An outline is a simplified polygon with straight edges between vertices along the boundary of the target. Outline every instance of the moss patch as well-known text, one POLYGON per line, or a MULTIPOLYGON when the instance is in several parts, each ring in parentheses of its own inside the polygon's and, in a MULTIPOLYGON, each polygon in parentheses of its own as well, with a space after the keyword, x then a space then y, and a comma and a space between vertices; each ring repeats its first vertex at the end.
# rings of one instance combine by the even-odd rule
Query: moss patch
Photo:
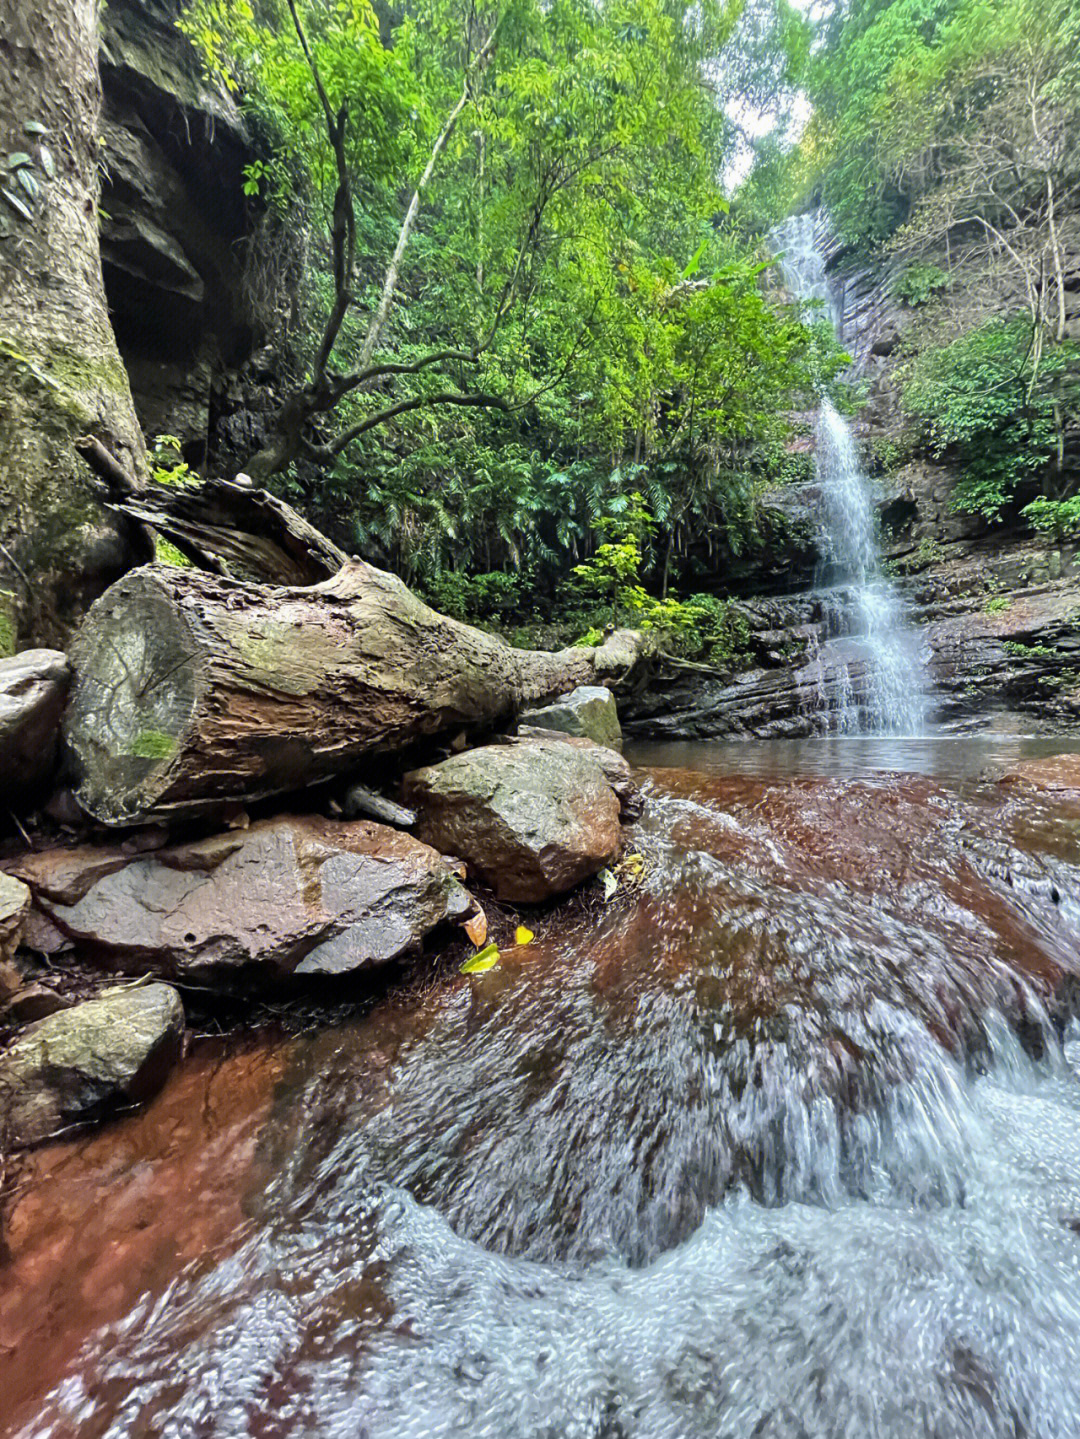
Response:
POLYGON ((174 738, 160 731, 154 730, 144 730, 135 735, 129 752, 132 756, 153 759, 167 758, 175 752, 176 742, 174 738))
POLYGON ((16 603, 15 596, 9 591, 0 590, 0 658, 5 658, 14 655, 17 649, 15 621, 16 603))

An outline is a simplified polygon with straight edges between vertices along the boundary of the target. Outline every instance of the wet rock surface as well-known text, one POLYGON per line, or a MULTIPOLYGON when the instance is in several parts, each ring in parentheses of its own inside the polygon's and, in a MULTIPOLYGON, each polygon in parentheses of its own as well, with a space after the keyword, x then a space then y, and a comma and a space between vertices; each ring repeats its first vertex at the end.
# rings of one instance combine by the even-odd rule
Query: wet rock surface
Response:
POLYGON ((1074 1216, 1080 1212, 1076 1044, 1060 1044, 1080 933, 1080 802, 1062 793, 883 774, 857 780, 768 773, 728 777, 668 768, 650 772, 646 816, 633 835, 645 876, 584 923, 537 923, 537 938, 482 975, 447 975, 404 1005, 386 998, 362 1019, 278 1050, 273 1101, 248 1082, 248 1057, 226 1058, 206 1100, 193 1102, 182 1070, 157 1102, 170 1140, 149 1147, 143 1115, 93 1139, 15 1212, 18 1289, 5 1300, 19 1355, 0 1353, 0 1386, 12 1370, 21 1434, 61 1439, 173 1427, 222 1437, 262 1429, 352 1439, 359 1414, 373 1439, 536 1439, 537 1435, 821 1437, 877 1432, 895 1439, 1067 1435, 1080 1405, 1074 1216), (121 1269, 107 1244, 77 1255, 77 1278, 66 1277, 52 1246, 73 1185, 97 1183, 92 1234, 132 1233, 121 1269), (199 1170, 198 1145, 176 1166, 174 1135, 196 1124, 219 1162, 199 1170), (96 1276, 89 1315, 70 1296, 96 1276), (167 1214, 145 1210, 153 1194, 168 1196, 167 1214), (46 1300, 61 1322, 39 1322, 46 1300), (193 1264, 193 1234, 209 1246, 193 1264))
POLYGON ((532 728, 555 731, 589 739, 600 745, 617 750, 621 749, 622 737, 615 698, 609 688, 598 686, 581 686, 550 704, 543 707, 525 711, 521 716, 521 724, 532 728))
POLYGON ((415 951, 434 927, 470 912, 472 900, 437 852, 410 836, 366 820, 339 824, 317 818, 283 817, 254 823, 250 828, 140 854, 88 847, 29 855, 10 866, 33 891, 39 943, 74 944, 80 952, 112 968, 236 986, 270 984, 293 976, 338 975, 373 968, 415 951))
POLYGON ((57 650, 34 649, 0 660, 0 784, 7 795, 14 797, 29 794, 41 787, 51 776, 56 762, 61 717, 71 679, 71 671, 65 655, 57 650))
POLYGON ((36 1144, 81 1121, 95 1119, 117 1106, 144 1101, 160 1087, 181 1052, 185 1013, 177 991, 165 984, 137 984, 104 990, 98 998, 55 1013, 24 1029, 0 1056, 0 1125, 5 1143, 14 1147, 36 1144))
POLYGON ((508 743, 523 745, 527 748, 536 747, 548 747, 557 757, 560 746, 569 747, 584 754, 598 765, 619 800, 621 817, 625 820, 639 819, 643 809, 644 800, 630 764, 621 754, 612 749, 585 738, 565 734, 522 727, 520 734, 509 739, 508 743))
POLYGON ((568 890, 609 864, 621 844, 620 803, 601 766, 587 749, 554 742, 523 740, 515 744, 486 746, 408 774, 403 783, 404 800, 420 812, 419 835, 442 852, 458 856, 504 901, 536 904, 568 890))

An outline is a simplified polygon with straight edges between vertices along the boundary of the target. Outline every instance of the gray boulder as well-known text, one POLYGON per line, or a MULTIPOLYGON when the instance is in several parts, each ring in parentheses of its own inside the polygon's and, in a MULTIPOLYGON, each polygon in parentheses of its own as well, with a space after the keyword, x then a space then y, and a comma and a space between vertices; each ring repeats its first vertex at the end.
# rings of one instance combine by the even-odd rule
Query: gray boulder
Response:
POLYGON ((57 935, 113 968, 236 986, 282 979, 292 975, 339 974, 378 966, 419 948, 426 934, 441 922, 468 914, 474 903, 439 853, 412 837, 370 821, 338 823, 320 818, 285 816, 200 841, 136 855, 88 847, 25 856, 12 867, 33 891, 35 909, 57 935))
POLYGON ((0 1004, 21 985, 21 976, 12 962, 16 949, 21 941, 30 907, 31 896, 27 885, 0 871, 0 1004))
POLYGON ((60 721, 71 679, 71 672, 66 656, 56 650, 38 649, 25 651, 0 661, 0 784, 6 794, 23 795, 43 786, 51 776, 56 762, 60 721))
POLYGON ((94 1119, 121 1105, 142 1102, 160 1087, 181 1051, 185 1015, 178 993, 169 985, 154 983, 110 988, 95 999, 55 1013, 24 1030, 0 1057, 0 1142, 15 1147, 37 1144, 76 1123, 94 1119))
POLYGON ((405 800, 420 812, 419 834, 441 852, 458 856, 504 901, 525 903, 540 902, 571 888, 609 864, 620 847, 620 802, 595 758, 574 746, 523 740, 511 745, 493 745, 468 752, 404 776, 405 800))
POLYGON ((629 821, 639 818, 644 808, 644 799, 636 782, 630 765, 620 753, 585 738, 548 730, 522 727, 517 736, 509 737, 506 743, 553 747, 569 747, 585 754, 598 765, 619 800, 622 820, 629 821))
POLYGON ((581 686, 551 704, 524 712, 520 718, 521 724, 534 728, 556 731, 592 740, 598 744, 617 750, 622 748, 622 736, 615 699, 611 691, 603 686, 581 686))

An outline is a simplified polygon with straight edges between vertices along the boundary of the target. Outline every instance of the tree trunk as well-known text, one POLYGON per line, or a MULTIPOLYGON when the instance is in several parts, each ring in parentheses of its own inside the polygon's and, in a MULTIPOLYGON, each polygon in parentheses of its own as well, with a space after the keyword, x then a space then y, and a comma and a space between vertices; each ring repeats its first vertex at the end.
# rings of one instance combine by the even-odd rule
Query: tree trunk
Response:
POLYGON ((507 720, 521 707, 586 683, 617 682, 634 667, 642 646, 634 631, 615 635, 598 649, 576 648, 557 653, 523 651, 429 609, 395 577, 361 562, 352 562, 326 583, 304 589, 249 585, 197 571, 150 565, 128 574, 91 608, 72 652, 77 677, 64 726, 79 772, 78 799, 94 818, 119 824, 204 811, 228 802, 290 791, 355 768, 364 757, 402 749, 428 737, 507 720))
POLYGON ((73 441, 89 430, 99 436, 137 478, 145 474, 145 452, 129 389, 107 313, 98 242, 98 123, 100 104, 96 0, 7 0, 0 37, 0 554, 0 586, 7 594, 6 614, 0 614, 0 641, 59 641, 74 618, 135 559, 138 530, 99 506, 88 471, 73 450, 73 441))

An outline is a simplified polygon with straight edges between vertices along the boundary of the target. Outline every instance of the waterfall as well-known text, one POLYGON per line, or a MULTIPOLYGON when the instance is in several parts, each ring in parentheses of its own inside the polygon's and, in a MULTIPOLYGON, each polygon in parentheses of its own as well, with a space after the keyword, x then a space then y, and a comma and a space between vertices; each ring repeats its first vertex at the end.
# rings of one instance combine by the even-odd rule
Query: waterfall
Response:
MULTIPOLYGON (((816 428, 815 472, 823 494, 829 554, 836 573, 851 587, 851 629, 845 645, 831 643, 828 658, 823 650, 817 657, 817 687, 822 706, 830 711, 830 726, 841 732, 870 732, 916 735, 924 730, 926 703, 923 671, 917 637, 907 622, 902 599, 881 568, 871 485, 862 467, 851 428, 828 398, 822 395, 816 428)), ((842 339, 842 316, 828 281, 820 215, 810 212, 790 218, 772 234, 788 289, 804 300, 819 300, 842 339)))

